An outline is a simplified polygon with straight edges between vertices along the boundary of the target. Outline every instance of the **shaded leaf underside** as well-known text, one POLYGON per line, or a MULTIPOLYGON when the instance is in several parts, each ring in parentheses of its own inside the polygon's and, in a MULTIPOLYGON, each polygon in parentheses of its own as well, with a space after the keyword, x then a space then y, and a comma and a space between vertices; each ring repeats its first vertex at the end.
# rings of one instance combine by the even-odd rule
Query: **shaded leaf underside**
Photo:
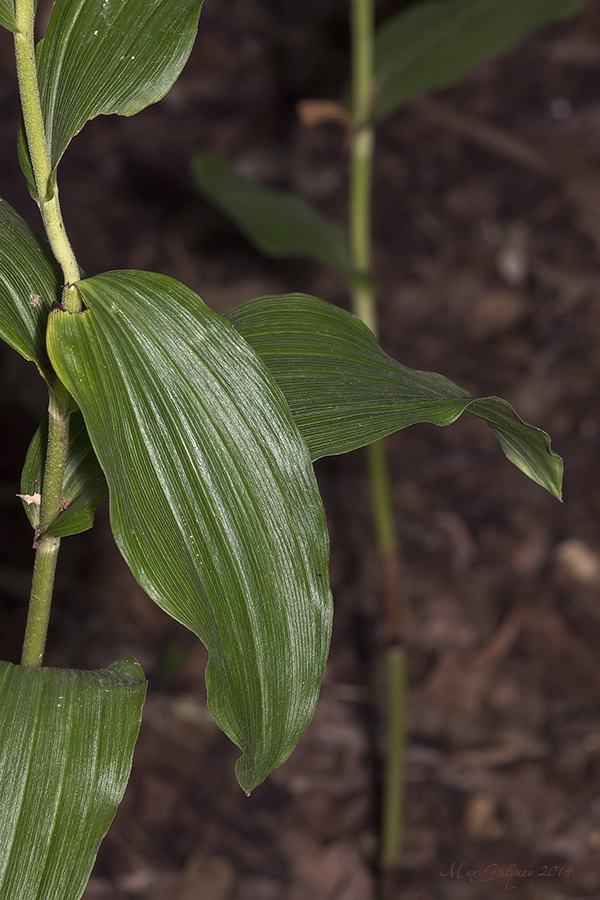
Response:
POLYGON ((0 337, 16 350, 26 359, 34 361, 47 380, 51 374, 45 344, 46 319, 52 303, 59 298, 62 281, 60 270, 53 257, 47 241, 38 235, 27 224, 6 202, 0 199, 0 337))
MULTIPOLYGON (((64 473, 62 510, 47 530, 56 537, 63 537, 85 531, 93 526, 95 511, 100 502, 108 496, 108 486, 90 441, 81 413, 77 412, 70 416, 68 453, 64 473)), ((39 524, 40 505, 36 500, 41 489, 46 455, 48 419, 47 413, 30 443, 21 478, 21 494, 25 511, 33 528, 39 524)))

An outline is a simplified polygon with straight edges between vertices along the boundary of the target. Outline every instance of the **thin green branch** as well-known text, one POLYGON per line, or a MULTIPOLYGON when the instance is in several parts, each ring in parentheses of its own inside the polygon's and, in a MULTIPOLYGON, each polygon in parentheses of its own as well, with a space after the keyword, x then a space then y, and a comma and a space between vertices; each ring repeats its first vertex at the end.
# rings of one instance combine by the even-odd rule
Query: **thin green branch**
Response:
POLYGON ((398 646, 390 646, 386 653, 387 699, 386 709, 387 739, 386 769, 384 783, 385 792, 394 802, 383 802, 382 809, 381 846, 380 851, 381 864, 384 869, 398 866, 400 849, 400 838, 403 828, 403 816, 405 781, 405 755, 404 750, 406 739, 406 696, 405 685, 407 680, 406 667, 406 651, 398 646))
MULTIPOLYGON (((406 682, 405 650, 403 646, 403 634, 400 561, 386 455, 385 442, 378 441, 367 448, 371 497, 377 544, 380 557, 386 629, 387 736, 385 773, 382 797, 380 858, 382 870, 382 893, 387 896, 394 892, 393 871, 399 864, 401 855, 404 785, 406 682)), ((371 213, 373 157, 375 137, 370 115, 373 92, 373 65, 374 19, 373 0, 351 0, 352 46, 353 71, 352 76, 353 124, 350 171, 350 241, 355 280, 352 287, 352 309, 377 336, 376 300, 371 269, 371 213)))

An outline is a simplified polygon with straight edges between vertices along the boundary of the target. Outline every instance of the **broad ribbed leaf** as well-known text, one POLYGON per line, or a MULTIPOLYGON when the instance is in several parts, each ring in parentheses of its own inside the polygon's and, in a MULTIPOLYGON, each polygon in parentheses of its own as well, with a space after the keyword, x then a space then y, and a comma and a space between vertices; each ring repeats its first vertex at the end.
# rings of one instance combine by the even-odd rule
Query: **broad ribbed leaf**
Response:
MULTIPOLYGON (((62 510, 47 530, 58 538, 82 532, 92 527, 97 506, 109 494, 106 480, 90 442, 83 418, 77 411, 70 416, 69 445, 64 477, 62 510)), ((21 478, 21 498, 31 525, 35 529, 39 523, 40 503, 40 486, 42 482, 46 455, 48 419, 46 415, 30 443, 21 478)))
POLYGON ((273 257, 306 257, 324 263, 348 278, 352 278, 352 266, 342 227, 325 217, 303 200, 290 192, 268 188, 253 183, 241 175, 220 155, 211 151, 204 151, 197 155, 193 164, 193 174, 198 188, 233 220, 256 248, 266 255, 273 257))
POLYGON ((279 385, 314 459, 355 449, 410 425, 422 422, 444 425, 454 422, 462 412, 466 411, 486 421, 498 438, 507 457, 532 479, 560 498, 563 461, 551 450, 548 435, 521 420, 508 403, 498 398, 474 399, 465 391, 443 376, 433 373, 411 370, 385 355, 368 328, 355 316, 330 304, 304 294, 261 298, 247 302, 227 312, 226 317, 260 356, 279 385))
POLYGON ((87 120, 101 114, 131 115, 162 98, 175 82, 187 60, 195 39, 202 0, 55 0, 45 39, 39 43, 36 54, 42 106, 52 166, 56 165, 73 136, 79 132, 87 120))
POLYGON ((13 0, 0 0, 0 25, 4 27, 11 32, 15 33, 19 30, 16 23, 14 11, 14 4, 13 0))
POLYGON ((0 199, 0 337, 27 359, 35 361, 45 378, 50 377, 49 364, 45 344, 45 324, 51 304, 60 297, 62 281, 60 270, 53 257, 46 241, 30 228, 24 220, 4 201, 0 199))
POLYGON ((327 655, 331 621, 331 606, 327 569, 328 543, 323 511, 308 452, 277 386, 253 351, 230 325, 206 307, 193 292, 168 277, 141 272, 109 272, 77 284, 88 309, 77 315, 53 310, 49 319, 48 346, 53 365, 82 410, 89 435, 109 485, 111 523, 116 541, 139 583, 162 608, 197 634, 211 651, 207 677, 209 702, 218 724, 244 752, 236 767, 241 785, 249 791, 288 756, 312 716, 327 655))
POLYGON ((571 17, 581 12, 588 0, 428 0, 414 4, 387 20, 377 32, 375 44, 375 72, 376 92, 372 114, 373 120, 380 120, 419 94, 448 87, 464 76, 473 68, 489 58, 509 50, 534 29, 546 23, 571 17))
POLYGON ((24 667, 0 661, 0 896, 5 900, 78 900, 88 880, 100 842, 108 830, 127 784, 145 696, 145 682, 142 670, 134 659, 123 659, 100 671, 24 667))

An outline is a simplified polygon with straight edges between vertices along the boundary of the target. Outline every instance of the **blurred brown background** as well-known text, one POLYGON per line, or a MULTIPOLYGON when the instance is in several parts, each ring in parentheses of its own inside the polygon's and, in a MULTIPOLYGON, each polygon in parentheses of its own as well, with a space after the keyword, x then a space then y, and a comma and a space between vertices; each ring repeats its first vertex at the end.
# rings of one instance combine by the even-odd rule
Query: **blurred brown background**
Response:
MULTIPOLYGON (((593 0, 583 18, 539 31, 509 56, 491 62, 431 103, 417 102, 379 128, 376 158, 374 233, 383 347, 406 365, 442 372, 479 396, 499 393, 525 418, 548 431, 565 461, 565 502, 561 505, 511 467, 483 423, 465 418, 450 428, 414 427, 390 439, 394 495, 405 563, 405 589, 409 610, 410 683, 406 849, 398 898, 402 900, 478 900, 504 894, 508 879, 485 880, 485 867, 514 865, 532 875, 511 881, 526 900, 600 897, 600 82, 600 4, 593 0), (481 872, 473 884, 448 875, 453 862, 481 872)), ((382 724, 380 600, 363 456, 356 453, 317 464, 332 537, 332 582, 337 607, 332 652, 316 717, 290 760, 247 800, 234 779, 237 751, 217 729, 206 710, 203 689, 204 651, 195 639, 157 609, 137 587, 112 543, 106 509, 99 510, 95 529, 63 543, 46 663, 96 668, 124 654, 139 657, 151 684, 130 787, 99 856, 85 900, 371 900, 376 896, 375 863, 382 724)), ((178 277, 219 312, 250 297, 301 289, 347 307, 344 284, 308 262, 274 263, 262 259, 226 219, 195 194, 189 167, 196 149, 217 148, 257 181, 293 188, 332 216, 345 217, 347 152, 340 127, 302 128, 294 107, 304 97, 341 97, 348 66, 347 4, 341 0, 206 0, 196 45, 183 75, 164 101, 131 119, 99 117, 68 148, 59 176, 62 206, 79 261, 88 274, 120 267, 149 269, 178 277)), ((36 372, 10 349, 1 349, 0 658, 19 659, 32 559, 31 534, 16 495, 22 460, 46 400, 36 372)), ((10 35, 0 34, 0 194, 38 228, 37 213, 20 177, 15 150, 18 108, 10 35)), ((376 5, 381 20, 403 4, 389 0, 376 5)))

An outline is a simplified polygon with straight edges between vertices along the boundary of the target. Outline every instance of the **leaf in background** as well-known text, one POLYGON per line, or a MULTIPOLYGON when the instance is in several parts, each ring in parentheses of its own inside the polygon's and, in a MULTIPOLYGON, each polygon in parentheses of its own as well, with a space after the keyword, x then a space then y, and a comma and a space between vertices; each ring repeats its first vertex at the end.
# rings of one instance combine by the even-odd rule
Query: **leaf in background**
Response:
POLYGON ((326 218, 302 199, 290 192, 267 188, 253 183, 241 175, 220 155, 211 151, 203 151, 196 156, 193 165, 193 176, 200 191, 221 209, 234 221, 254 246, 264 254, 273 257, 307 257, 324 263, 349 279, 353 277, 352 265, 342 226, 326 218))
POLYGON ((262 298, 247 302, 227 312, 226 317, 259 355, 279 385, 314 459, 355 449, 410 425, 422 422, 444 425, 454 422, 465 410, 487 422, 498 438, 507 457, 527 475, 560 499, 563 461, 552 450, 546 433, 522 421, 507 402, 498 398, 476 399, 442 375, 408 369, 385 354, 367 327, 356 316, 313 297, 299 294, 262 298))
POLYGON ((14 4, 13 0, 0 0, 0 26, 2 26, 11 32, 15 33, 19 31, 16 23, 14 9, 14 4))
POLYGON ((419 94, 448 87, 485 60, 509 50, 534 29, 546 23, 574 16, 582 11, 588 0, 428 0, 414 4, 388 19, 378 30, 375 41, 375 75, 376 91, 372 113, 374 121, 381 120, 419 94))
POLYGON ((38 46, 36 54, 42 106, 52 166, 56 165, 73 136, 79 132, 87 120, 101 114, 132 115, 163 97, 178 77, 190 54, 196 35, 202 0, 55 0, 45 37, 38 46))
POLYGON ((331 600, 327 573, 328 541, 324 515, 308 452, 277 386, 248 345, 230 325, 206 307, 194 293, 171 278, 144 272, 119 271, 98 275, 77 284, 87 309, 78 315, 52 311, 48 329, 49 354, 61 379, 76 399, 109 486, 111 524, 118 545, 138 581, 158 605, 197 634, 210 650, 207 680, 209 703, 219 725, 244 752, 237 765, 239 782, 248 792, 286 759, 312 717, 328 650, 331 622, 331 600))
POLYGON ((51 373, 45 345, 45 330, 47 317, 52 303, 60 297, 62 281, 61 274, 48 245, 6 202, 0 199, 0 337, 27 359, 35 362, 45 378, 49 379, 51 373))
POLYGON ((0 897, 10 900, 77 900, 83 892, 93 866, 99 844, 106 833, 127 785, 135 743, 138 735, 146 684, 142 670, 134 659, 121 659, 105 669, 94 671, 17 666, 0 661, 0 822, 0 897))
MULTIPOLYGON (((63 537, 85 531, 92 527, 97 506, 108 494, 107 484, 89 439, 83 418, 77 411, 70 416, 68 456, 66 462, 63 487, 63 509, 48 530, 54 536, 63 537)), ((34 498, 40 492, 46 455, 48 418, 46 413, 29 446, 21 478, 21 498, 31 525, 35 529, 39 523, 40 506, 34 500, 27 502, 26 497, 34 498)))

